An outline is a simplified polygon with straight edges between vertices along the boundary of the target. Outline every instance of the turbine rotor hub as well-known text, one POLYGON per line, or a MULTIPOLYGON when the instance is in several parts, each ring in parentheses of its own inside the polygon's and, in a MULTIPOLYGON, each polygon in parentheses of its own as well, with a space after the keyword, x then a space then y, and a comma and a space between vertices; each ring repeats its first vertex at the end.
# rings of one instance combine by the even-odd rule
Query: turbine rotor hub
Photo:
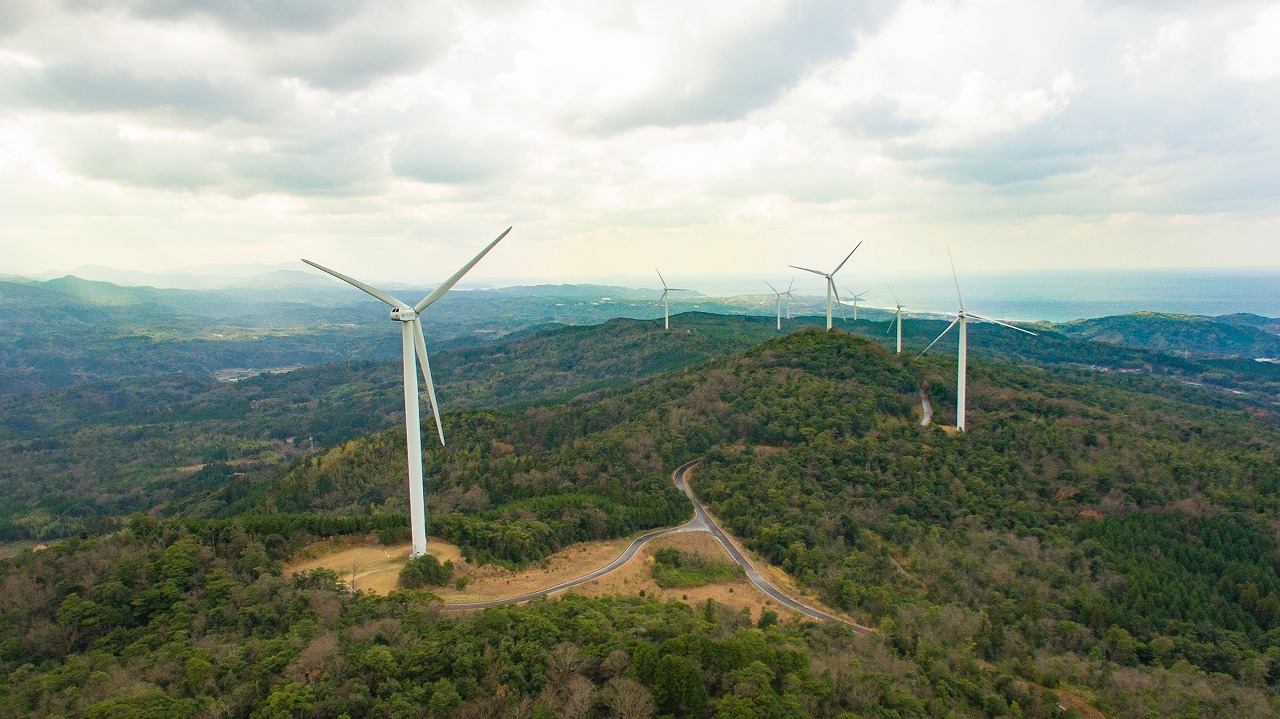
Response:
POLYGON ((403 322, 410 322, 418 318, 418 314, 411 308, 393 308, 389 314, 392 319, 403 322))

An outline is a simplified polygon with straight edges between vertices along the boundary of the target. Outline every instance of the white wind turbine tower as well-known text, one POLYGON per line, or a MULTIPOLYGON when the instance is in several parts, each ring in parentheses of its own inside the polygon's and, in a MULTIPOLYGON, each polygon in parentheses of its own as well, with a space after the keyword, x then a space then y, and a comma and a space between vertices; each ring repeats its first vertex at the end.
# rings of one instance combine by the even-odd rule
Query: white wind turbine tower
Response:
POLYGON ((665 280, 658 269, 655 266, 655 270, 658 274, 665 290, 660 298, 664 308, 664 329, 669 329, 669 316, 668 293, 672 291, 692 291, 685 288, 670 288, 666 285, 665 280))
POLYGON ((894 299, 896 307, 895 317, 897 332, 896 354, 902 354, 902 313, 903 307, 890 288, 891 295, 894 299))
POLYGON ((794 277, 787 291, 780 292, 765 280, 766 285, 775 293, 777 305, 777 329, 781 330, 782 297, 785 296, 788 298, 788 319, 790 319, 789 304, 794 287, 794 277))
POLYGON ((826 327, 829 331, 832 327, 832 295, 834 294, 837 303, 840 303, 838 292, 833 279, 836 273, 840 270, 862 243, 860 241, 855 247, 837 267, 836 269, 829 273, 825 273, 817 270, 791 265, 791 267, 822 276, 826 279, 826 327))
POLYGON ((858 316, 858 301, 870 291, 866 291, 856 294, 851 290, 846 287, 846 292, 853 297, 852 298, 851 302, 853 306, 853 318, 856 323, 858 316))
POLYGON ((956 287, 959 306, 956 319, 922 352, 921 357, 955 326, 959 325, 957 384, 957 408, 956 413, 957 429, 963 433, 965 427, 967 356, 967 318, 971 317, 979 320, 993 323, 1034 336, 1037 334, 1007 323, 966 312, 951 254, 948 247, 948 256, 956 287))
POLYGON ((442 447, 445 440, 419 316, 426 308, 437 301, 450 289, 483 257, 510 232, 509 227, 470 261, 415 305, 411 306, 378 289, 306 259, 301 261, 350 284, 391 306, 390 317, 401 323, 405 414, 411 518, 412 558, 426 554, 426 527, 425 523, 422 452, 416 360, 424 376, 435 421, 442 447))

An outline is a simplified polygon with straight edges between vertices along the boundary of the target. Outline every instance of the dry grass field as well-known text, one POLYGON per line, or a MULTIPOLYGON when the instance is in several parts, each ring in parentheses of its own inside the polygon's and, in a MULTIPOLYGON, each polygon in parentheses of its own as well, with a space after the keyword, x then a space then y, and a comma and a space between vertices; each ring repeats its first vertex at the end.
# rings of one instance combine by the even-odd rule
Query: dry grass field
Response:
MULTIPOLYGON (((732 559, 710 534, 703 532, 681 532, 666 535, 648 543, 628 562, 607 575, 569 590, 583 595, 642 594, 663 601, 676 600, 698 607, 710 598, 737 611, 748 610, 755 619, 766 607, 785 617, 793 618, 802 616, 776 603, 742 576, 693 588, 663 589, 655 583, 651 570, 654 552, 666 546, 732 563, 732 559)), ((476 566, 464 561, 457 547, 435 537, 428 540, 429 551, 441 561, 453 561, 455 582, 461 578, 463 585, 431 589, 447 603, 485 601, 522 595, 580 576, 612 562, 632 542, 631 538, 576 544, 522 570, 513 571, 494 565, 476 566)), ((384 546, 373 536, 315 543, 301 550, 285 568, 286 576, 323 567, 333 571, 358 590, 385 594, 395 589, 400 570, 408 560, 410 544, 384 546)), ((755 566, 781 589, 820 609, 822 605, 805 595, 785 573, 748 553, 755 566)))
MULTIPOLYGON (((302 549, 285 568, 285 576, 322 567, 334 571, 346 583, 359 590, 385 594, 396 588, 399 572, 408 559, 412 544, 382 545, 373 534, 368 537, 319 542, 302 549)), ((453 561, 457 564, 461 563, 461 554, 457 547, 437 538, 428 538, 428 551, 442 562, 453 561)))

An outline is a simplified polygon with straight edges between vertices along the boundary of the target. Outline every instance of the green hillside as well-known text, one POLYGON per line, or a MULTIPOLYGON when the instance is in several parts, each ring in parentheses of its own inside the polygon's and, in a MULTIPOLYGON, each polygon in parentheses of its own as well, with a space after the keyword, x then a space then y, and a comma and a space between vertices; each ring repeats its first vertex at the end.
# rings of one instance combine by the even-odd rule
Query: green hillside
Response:
MULTIPOLYGON (((0 482, 7 499, 0 511, 0 538, 51 538, 111 526, 110 517, 143 509, 160 515, 221 516, 241 508, 248 485, 307 452, 313 439, 321 449, 371 431, 402 425, 403 399, 399 361, 340 363, 224 383, 194 374, 116 380, 34 395, 0 397, 0 482)), ((625 386, 640 378, 737 352, 776 334, 772 324, 761 318, 727 318, 715 315, 689 314, 680 316, 681 331, 664 331, 659 321, 614 320, 598 326, 554 329, 477 348, 439 352, 431 358, 449 433, 453 433, 451 411, 461 408, 547 402, 605 388, 625 386)))
MULTIPOLYGON (((0 398, 0 483, 8 500, 0 510, 0 537, 42 539, 113 527, 111 517, 144 508, 160 516, 224 516, 247 507, 249 489, 310 450, 312 438, 320 449, 403 422, 399 361, 340 363, 218 384, 202 373, 97 382, 58 391, 0 398)), ((777 334, 769 319, 686 312, 668 333, 655 321, 614 320, 600 325, 516 332, 504 341, 432 354, 447 428, 456 409, 563 401, 584 393, 624 387, 642 377, 738 352, 777 334)), ((974 357, 992 357, 1095 375, 1106 384, 1234 411, 1270 412, 1280 403, 1280 365, 1237 359, 1195 359, 1074 339, 1050 331, 1033 338, 989 325, 971 326, 970 350, 974 357)), ((912 356, 946 326, 943 321, 908 320, 904 325, 907 350, 912 356)), ((886 323, 863 321, 839 324, 878 343, 890 342, 886 323)), ((951 422, 950 375, 933 388, 939 421, 951 422)), ((930 354, 938 363, 954 362, 954 338, 946 338, 930 354)), ((822 321, 813 317, 793 320, 786 330, 822 321)))
POLYGON ((1280 480, 1280 434, 1274 416, 1166 395, 1162 382, 1065 368, 1039 368, 976 360, 971 370, 969 432, 956 437, 918 423, 918 386, 926 384, 944 421, 954 369, 945 357, 918 362, 846 333, 802 330, 732 356, 650 377, 634 387, 600 390, 565 404, 452 412, 449 448, 430 447, 426 459, 432 527, 479 560, 516 564, 536 560, 566 543, 676 523, 689 509, 669 484, 670 469, 689 456, 705 458, 692 484, 738 537, 832 603, 880 627, 876 635, 856 640, 835 627, 751 627, 719 608, 662 607, 641 598, 559 600, 458 618, 437 617, 419 594, 345 597, 327 575, 282 581, 277 561, 318 534, 374 528, 403 532, 403 434, 395 429, 346 442, 308 459, 245 495, 253 511, 232 520, 164 523, 135 516, 123 532, 0 563, 6 611, 0 624, 0 705, 11 714, 114 716, 130 713, 355 716, 475 715, 521 712, 567 715, 571 680, 585 716, 607 716, 622 686, 671 716, 944 717, 1062 716, 1043 687, 1066 686, 1111 717, 1276 715, 1280 660, 1280 554, 1273 531, 1280 480))
POLYGON ((1190 356, 1218 357, 1273 358, 1280 357, 1280 335, 1276 332, 1277 320, 1256 316, 1231 315, 1220 318, 1187 315, 1142 312, 1127 315, 1081 320, 1054 326, 1057 330, 1071 337, 1190 356))
MULTIPOLYGON (((432 507, 451 508, 450 500, 480 485, 491 503, 482 510, 435 518, 437 530, 481 556, 511 530, 528 530, 531 512, 550 527, 583 527, 586 509, 567 505, 567 497, 625 486, 619 501, 639 488, 611 475, 623 464, 638 464, 658 476, 685 456, 705 456, 694 485, 739 537, 837 605, 884 627, 895 648, 935 681, 958 681, 956 636, 969 638, 972 661, 1019 664, 1023 677, 1090 686, 1106 709, 1127 717, 1145 702, 1201 701, 1222 710, 1246 698, 1254 708, 1280 677, 1268 668, 1280 652, 1280 560, 1272 530, 1280 481, 1280 434, 1273 420, 1175 400, 1092 373, 977 363, 971 378, 970 432, 958 437, 915 426, 914 389, 922 381, 932 387, 944 419, 951 372, 945 361, 906 364, 871 344, 846 335, 803 330, 707 368, 652 380, 639 388, 586 404, 486 417, 487 426, 431 459, 432 507), (1124 687, 1099 683, 1092 667, 1098 660, 1133 674, 1124 687), (1198 683, 1166 695, 1169 671, 1190 677, 1231 676, 1235 681, 1198 683), (518 472, 544 480, 540 488, 513 481, 518 472), (508 478, 525 493, 508 499, 508 478), (582 469, 582 456, 607 458, 582 469)), ((404 508, 398 472, 352 478, 349 467, 397 461, 398 446, 358 463, 364 439, 343 451, 347 457, 290 474, 271 491, 296 500, 287 510, 344 511, 339 504, 308 499, 320 496, 382 500, 387 511, 404 508)), ((975 667, 966 680, 983 683, 983 672, 975 667)))

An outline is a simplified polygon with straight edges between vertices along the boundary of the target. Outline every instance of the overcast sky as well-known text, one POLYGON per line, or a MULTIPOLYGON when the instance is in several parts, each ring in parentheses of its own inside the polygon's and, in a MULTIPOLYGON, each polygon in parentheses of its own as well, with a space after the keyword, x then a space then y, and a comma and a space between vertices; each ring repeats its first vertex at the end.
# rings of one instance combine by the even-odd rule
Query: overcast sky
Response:
POLYGON ((660 264, 670 279, 719 273, 788 276, 787 263, 832 268, 859 239, 866 243, 854 262, 862 272, 942 271, 948 242, 968 269, 1280 266, 1280 4, 1215 0, 892 2, 738 0, 734 2, 450 0, 4 0, 0 5, 0 272, 30 273, 93 264, 152 271, 211 262, 280 262, 305 256, 360 277, 420 281, 444 277, 510 224, 516 229, 473 273, 472 278, 558 279, 641 274, 660 264))

